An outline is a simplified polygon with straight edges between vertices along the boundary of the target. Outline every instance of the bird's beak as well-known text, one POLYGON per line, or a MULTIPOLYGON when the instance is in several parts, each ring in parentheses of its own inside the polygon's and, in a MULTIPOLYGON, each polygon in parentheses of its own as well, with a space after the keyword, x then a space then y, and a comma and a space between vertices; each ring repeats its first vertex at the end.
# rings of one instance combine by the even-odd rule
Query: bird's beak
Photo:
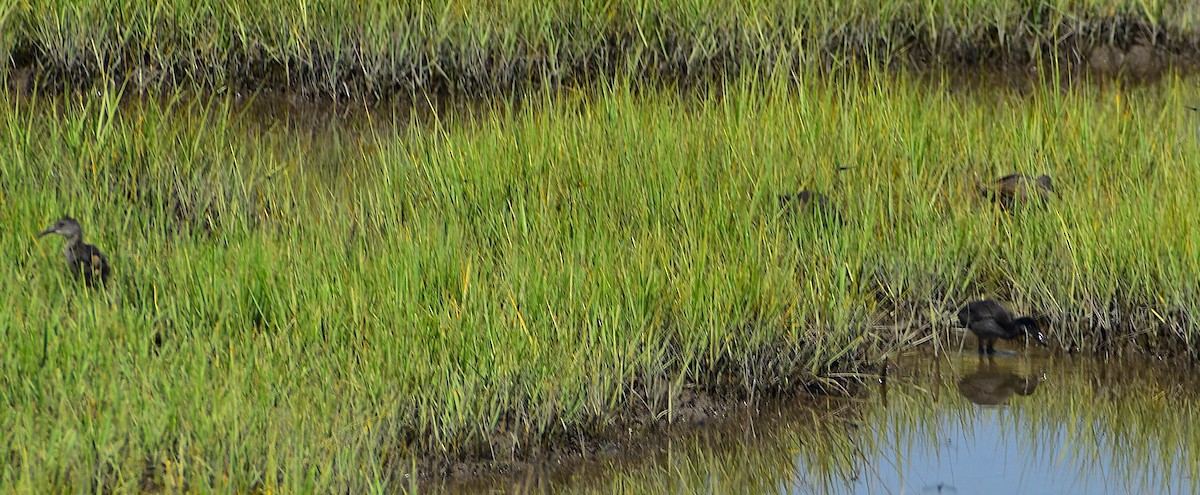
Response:
POLYGON ((49 235, 55 233, 55 229, 52 227, 43 231, 36 236, 39 239, 47 235, 49 235))
POLYGON ((1185 108, 1195 111, 1200 111, 1200 108, 1191 106, 1185 106, 1185 108))
POLYGON ((1042 332, 1038 331, 1036 334, 1036 339, 1040 345, 1047 347, 1049 346, 1048 341, 1044 334, 1042 332))

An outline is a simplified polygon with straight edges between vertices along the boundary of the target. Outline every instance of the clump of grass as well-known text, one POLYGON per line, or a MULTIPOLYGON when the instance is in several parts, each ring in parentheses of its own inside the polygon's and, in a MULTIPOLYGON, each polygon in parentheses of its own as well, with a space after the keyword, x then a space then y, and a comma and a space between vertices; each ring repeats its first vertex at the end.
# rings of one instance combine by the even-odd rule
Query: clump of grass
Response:
POLYGON ((1187 85, 1179 81, 1115 98, 1094 88, 967 96, 877 74, 856 74, 832 83, 742 81, 721 95, 694 99, 614 87, 597 94, 549 93, 519 108, 501 104, 481 115, 386 127, 377 133, 349 133, 336 126, 310 133, 252 126, 226 103, 166 101, 121 109, 117 97, 51 102, 2 101, 0 161, 8 228, 0 233, 4 283, 0 371, 5 486, 120 489, 139 485, 341 491, 402 484, 406 473, 432 459, 504 459, 535 455, 544 447, 621 424, 683 418, 681 397, 701 392, 740 401, 811 386, 833 391, 869 358, 944 329, 940 319, 968 296, 991 294, 1066 321, 1122 323, 1063 327, 1055 337, 1078 348, 1192 353, 1196 243, 1172 212, 1193 208, 1192 124, 1176 113, 1187 85), (68 211, 82 221, 90 239, 109 253, 118 283, 110 296, 87 293, 69 282, 56 246, 29 238, 49 220, 68 211), (1015 171, 1051 173, 1063 194, 1050 207, 1009 214, 976 199, 975 180, 1015 171), (779 215, 776 196, 801 186, 827 191, 841 204, 845 224, 832 227, 805 215, 779 215), (180 218, 165 199, 182 186, 202 199, 191 209, 213 219, 198 235, 190 217, 180 218))
POLYGON ((542 83, 554 85, 603 77, 648 77, 697 81, 746 72, 792 74, 817 64, 839 65, 854 58, 924 63, 937 60, 966 66, 1051 61, 1073 64, 1085 61, 1093 45, 1114 46, 1120 54, 1134 44, 1183 55, 1195 54, 1190 41, 1198 14, 1193 2, 1112 0, 1015 2, 960 0, 915 3, 883 0, 794 2, 785 0, 717 2, 501 2, 484 5, 460 0, 268 2, 255 4, 206 1, 141 2, 88 0, 75 2, 11 2, 0 14, 0 67, 35 68, 43 87, 81 86, 95 82, 128 81, 138 88, 198 87, 220 91, 268 87, 336 97, 404 96, 414 92, 501 93, 542 83))

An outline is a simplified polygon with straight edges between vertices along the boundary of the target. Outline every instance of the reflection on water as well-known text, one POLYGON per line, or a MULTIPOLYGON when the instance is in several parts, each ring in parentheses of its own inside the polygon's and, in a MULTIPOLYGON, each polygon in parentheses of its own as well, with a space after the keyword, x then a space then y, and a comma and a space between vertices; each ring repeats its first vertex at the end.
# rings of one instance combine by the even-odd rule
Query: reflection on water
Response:
MULTIPOLYGON (((1195 387, 1181 382, 1177 369, 1155 362, 1012 355, 986 358, 963 353, 942 356, 914 355, 901 360, 902 377, 888 381, 889 405, 877 406, 868 396, 864 421, 875 426, 862 431, 856 441, 861 447, 856 474, 839 483, 835 476, 823 491, 851 493, 1192 493, 1199 432, 1191 426, 1198 417, 1188 405, 1195 400, 1195 387)), ((799 464, 811 463, 820 454, 797 457, 799 464)))
POLYGON ((993 356, 980 357, 980 363, 976 370, 962 377, 957 383, 959 392, 971 402, 982 405, 998 405, 1005 404, 1012 395, 1028 396, 1034 392, 1044 375, 1038 377, 1024 376, 1013 371, 1011 367, 997 362, 993 356))
MULTIPOLYGON (((1190 426, 1195 415, 1189 411, 1166 407, 1164 392, 1178 384, 1170 368, 1145 362, 1105 362, 1101 360, 1010 355, 991 358, 963 353, 946 356, 913 355, 899 361, 900 375, 887 383, 888 403, 871 399, 882 394, 882 385, 866 398, 864 423, 871 425, 854 435, 859 451, 850 477, 822 476, 828 482, 819 492, 849 493, 1192 493, 1191 464, 1200 437, 1190 426)), ((797 456, 796 463, 806 465, 821 457, 819 452, 797 456)))
POLYGON ((922 353, 899 359, 885 384, 874 384, 855 399, 834 401, 823 407, 797 407, 761 413, 751 420, 704 431, 695 437, 665 447, 663 455, 634 465, 615 465, 599 472, 592 470, 565 481, 527 481, 503 488, 510 491, 609 493, 1191 493, 1197 491, 1200 414, 1196 413, 1197 382, 1192 371, 1155 361, 1035 355, 1031 352, 986 358, 970 353, 935 356, 922 353))

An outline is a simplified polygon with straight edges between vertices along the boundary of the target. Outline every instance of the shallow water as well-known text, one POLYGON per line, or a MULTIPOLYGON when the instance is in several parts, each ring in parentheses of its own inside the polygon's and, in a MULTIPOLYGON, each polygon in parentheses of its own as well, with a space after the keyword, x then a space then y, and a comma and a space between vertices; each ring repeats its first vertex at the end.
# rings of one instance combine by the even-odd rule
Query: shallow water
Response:
MULTIPOLYGON (((875 393, 874 413, 880 420, 877 427, 867 429, 864 443, 875 446, 859 475, 832 491, 848 493, 1193 493, 1193 478, 1186 468, 1194 459, 1195 434, 1187 420, 1175 425, 1192 434, 1185 437, 1166 436, 1173 428, 1158 429, 1155 415, 1128 416, 1130 409, 1169 407, 1168 390, 1180 384, 1173 383, 1171 370, 1161 364, 1125 363, 1118 370, 1146 374, 1127 386, 1140 387, 1136 392, 1095 382, 1101 374, 1113 371, 1102 359, 1055 359, 1010 355, 991 358, 959 354, 941 357, 912 356, 901 363, 917 369, 887 387, 908 400, 927 402, 921 390, 927 386, 936 407, 913 414, 902 404, 883 402, 882 385, 875 393)), ((1193 419, 1193 414, 1182 413, 1177 419, 1193 419)))
POLYGON ((1196 465, 1200 434, 1194 409, 1197 387, 1191 368, 1146 358, 1128 359, 1051 355, 1032 350, 1006 351, 992 358, 955 350, 937 355, 925 350, 893 361, 887 379, 871 383, 856 397, 813 406, 811 402, 757 413, 665 445, 655 458, 585 469, 553 482, 532 476, 489 488, 520 492, 619 493, 1087 493, 1194 493, 1198 489, 1196 465))

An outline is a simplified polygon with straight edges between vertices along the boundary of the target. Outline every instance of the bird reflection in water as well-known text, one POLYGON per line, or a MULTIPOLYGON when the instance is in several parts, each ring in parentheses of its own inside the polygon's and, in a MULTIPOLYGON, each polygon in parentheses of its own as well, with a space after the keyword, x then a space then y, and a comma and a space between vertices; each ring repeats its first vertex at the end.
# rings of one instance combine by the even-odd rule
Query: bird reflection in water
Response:
POLYGON ((981 357, 978 368, 974 372, 964 376, 957 383, 958 389, 961 394, 973 403, 983 405, 999 405, 1006 404, 1013 395, 1028 396, 1034 392, 1041 381, 1045 379, 1044 373, 1039 376, 1033 376, 1027 377, 1019 375, 1008 367, 997 364, 992 356, 981 357))

